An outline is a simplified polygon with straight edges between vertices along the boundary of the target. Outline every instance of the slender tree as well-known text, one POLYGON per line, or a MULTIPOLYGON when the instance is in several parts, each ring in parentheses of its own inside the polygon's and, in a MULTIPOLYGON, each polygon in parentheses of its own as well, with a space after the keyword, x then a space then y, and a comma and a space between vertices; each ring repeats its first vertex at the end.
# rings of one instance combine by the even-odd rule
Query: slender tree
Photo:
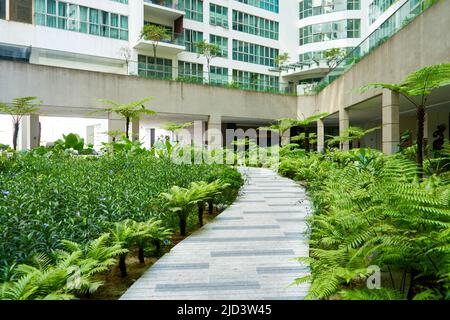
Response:
POLYGON ((331 48, 333 49, 324 50, 323 55, 329 68, 332 69, 337 66, 337 65, 345 55, 345 51, 343 49, 339 48, 331 48))
POLYGON ((210 65, 212 60, 216 57, 222 56, 221 55, 221 49, 219 45, 209 43, 204 40, 195 43, 195 46, 197 50, 198 54, 198 56, 202 55, 205 57, 207 65, 208 75, 208 83, 210 83, 211 79, 211 67, 210 65))
MULTIPOLYGON (((164 129, 168 131, 172 132, 173 135, 176 135, 178 131, 182 130, 183 129, 191 127, 194 123, 192 122, 180 123, 182 124, 172 122, 168 122, 164 125, 164 129)), ((178 140, 177 138, 176 136, 176 140, 178 140)))
POLYGON ((136 101, 128 103, 122 103, 107 99, 98 99, 98 101, 105 104, 111 106, 94 112, 95 113, 103 112, 111 113, 115 113, 126 119, 125 135, 128 140, 129 138, 129 126, 131 121, 134 120, 139 119, 141 115, 145 114, 150 115, 156 114, 156 112, 145 107, 144 104, 145 103, 152 99, 152 97, 149 97, 136 101))
POLYGON ((12 104, 0 103, 0 112, 6 113, 12 116, 13 124, 13 149, 17 151, 17 146, 18 134, 21 121, 24 115, 29 115, 35 113, 40 109, 37 107, 43 103, 40 101, 36 101, 37 97, 22 97, 13 99, 12 104))
POLYGON ((307 117, 302 120, 298 120, 294 122, 294 126, 297 126, 303 128, 304 132, 304 143, 306 152, 310 152, 310 137, 309 128, 308 126, 313 122, 319 120, 319 119, 328 115, 328 113, 319 113, 321 114, 316 114, 309 117, 307 117))
POLYGON ((372 83, 361 88, 362 91, 366 91, 370 88, 377 88, 388 89, 397 92, 406 98, 411 104, 415 106, 417 115, 417 148, 416 159, 421 177, 423 169, 424 141, 424 133, 425 111, 429 98, 433 91, 438 88, 450 84, 450 63, 445 64, 439 64, 425 67, 411 73, 401 82, 397 84, 385 83, 372 83))
POLYGON ((152 42, 154 57, 154 64, 156 67, 157 53, 157 48, 160 42, 164 41, 166 39, 171 37, 171 35, 166 27, 158 25, 152 24, 146 24, 143 28, 140 35, 141 39, 152 42))
POLYGON ((259 127, 258 130, 264 130, 276 132, 280 137, 281 139, 281 144, 283 145, 287 144, 286 141, 282 141, 285 139, 289 138, 286 134, 291 128, 295 126, 297 120, 292 118, 281 118, 276 120, 278 122, 266 127, 259 127))

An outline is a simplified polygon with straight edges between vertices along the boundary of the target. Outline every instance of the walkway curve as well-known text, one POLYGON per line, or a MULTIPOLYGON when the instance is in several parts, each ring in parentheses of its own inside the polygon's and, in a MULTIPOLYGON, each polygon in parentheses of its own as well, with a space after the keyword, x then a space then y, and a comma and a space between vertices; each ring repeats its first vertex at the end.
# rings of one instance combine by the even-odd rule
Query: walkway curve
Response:
POLYGON ((239 300, 243 299, 252 300, 291 300, 304 299, 310 285, 288 286, 297 277, 309 272, 308 268, 291 259, 302 256, 308 256, 309 250, 304 233, 307 227, 305 218, 311 210, 304 188, 289 179, 281 177, 269 169, 255 168, 239 168, 246 181, 237 200, 211 222, 175 246, 143 274, 126 292, 120 299, 145 300, 170 299, 175 300, 239 300))

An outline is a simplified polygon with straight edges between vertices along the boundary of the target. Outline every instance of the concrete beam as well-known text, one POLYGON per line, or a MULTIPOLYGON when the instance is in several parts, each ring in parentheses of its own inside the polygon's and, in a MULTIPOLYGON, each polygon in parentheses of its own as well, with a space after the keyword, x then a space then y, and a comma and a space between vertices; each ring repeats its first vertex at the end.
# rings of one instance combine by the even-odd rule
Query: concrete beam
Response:
POLYGON ((400 140, 400 124, 399 111, 400 107, 399 100, 399 94, 387 89, 383 89, 382 96, 382 149, 385 154, 392 154, 398 151, 400 140))

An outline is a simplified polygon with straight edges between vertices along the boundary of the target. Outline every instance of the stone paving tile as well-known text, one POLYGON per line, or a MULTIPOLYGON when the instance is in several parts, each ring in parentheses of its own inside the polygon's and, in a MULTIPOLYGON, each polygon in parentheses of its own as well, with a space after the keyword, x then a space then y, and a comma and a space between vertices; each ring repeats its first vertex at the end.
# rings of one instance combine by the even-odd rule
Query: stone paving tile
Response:
POLYGON ((135 282, 120 299, 137 300, 189 300, 193 299, 214 300, 292 300, 304 299, 310 287, 308 283, 297 286, 289 286, 295 278, 309 273, 309 268, 291 259, 300 256, 308 256, 306 217, 311 213, 310 203, 303 187, 286 178, 279 176, 271 170, 258 168, 239 168, 246 181, 237 200, 210 223, 182 241, 160 259, 135 282))

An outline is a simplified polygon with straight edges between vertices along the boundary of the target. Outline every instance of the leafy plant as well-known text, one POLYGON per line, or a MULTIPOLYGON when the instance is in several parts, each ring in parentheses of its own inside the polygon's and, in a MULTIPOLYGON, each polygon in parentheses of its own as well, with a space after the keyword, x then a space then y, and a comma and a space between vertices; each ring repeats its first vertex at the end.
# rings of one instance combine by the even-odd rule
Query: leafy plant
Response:
POLYGON ((141 32, 140 38, 149 41, 151 41, 153 48, 154 58, 154 62, 156 66, 157 56, 157 48, 160 42, 164 41, 166 39, 171 37, 171 35, 166 27, 160 25, 150 24, 145 24, 141 32))
POLYGON ((11 115, 13 122, 13 149, 17 151, 17 143, 19 128, 23 116, 33 114, 39 111, 39 107, 37 107, 43 103, 39 101, 36 101, 37 97, 22 97, 13 99, 12 104, 0 103, 0 111, 11 115))
POLYGON ((417 148, 416 159, 419 169, 419 175, 422 176, 423 165, 424 143, 424 133, 425 111, 429 98, 433 91, 450 83, 450 63, 445 64, 439 64, 425 67, 409 74, 403 81, 398 84, 386 83, 373 83, 361 88, 362 91, 366 91, 370 88, 377 88, 388 89, 397 92, 406 98, 409 102, 415 106, 417 113, 417 148))
POLYGON ((167 205, 169 208, 169 210, 177 215, 179 219, 179 228, 181 237, 186 235, 186 222, 189 215, 193 210, 194 205, 196 200, 192 191, 188 189, 177 186, 172 186, 168 192, 161 193, 161 197, 162 197, 167 201, 167 205))
POLYGON ((210 65, 212 60, 216 57, 220 57, 222 53, 221 54, 221 49, 219 45, 211 43, 209 43, 204 40, 200 40, 202 41, 199 41, 194 44, 199 56, 202 55, 205 57, 207 66, 208 74, 208 83, 211 83, 211 70, 210 65))
POLYGON ((150 97, 128 103, 122 103, 107 99, 98 99, 98 101, 102 103, 111 106, 94 112, 95 113, 106 113, 115 113, 122 117, 126 120, 125 131, 125 137, 129 140, 129 130, 130 122, 133 120, 139 119, 141 115, 152 115, 156 114, 156 112, 145 107, 144 104, 153 98, 150 97))

